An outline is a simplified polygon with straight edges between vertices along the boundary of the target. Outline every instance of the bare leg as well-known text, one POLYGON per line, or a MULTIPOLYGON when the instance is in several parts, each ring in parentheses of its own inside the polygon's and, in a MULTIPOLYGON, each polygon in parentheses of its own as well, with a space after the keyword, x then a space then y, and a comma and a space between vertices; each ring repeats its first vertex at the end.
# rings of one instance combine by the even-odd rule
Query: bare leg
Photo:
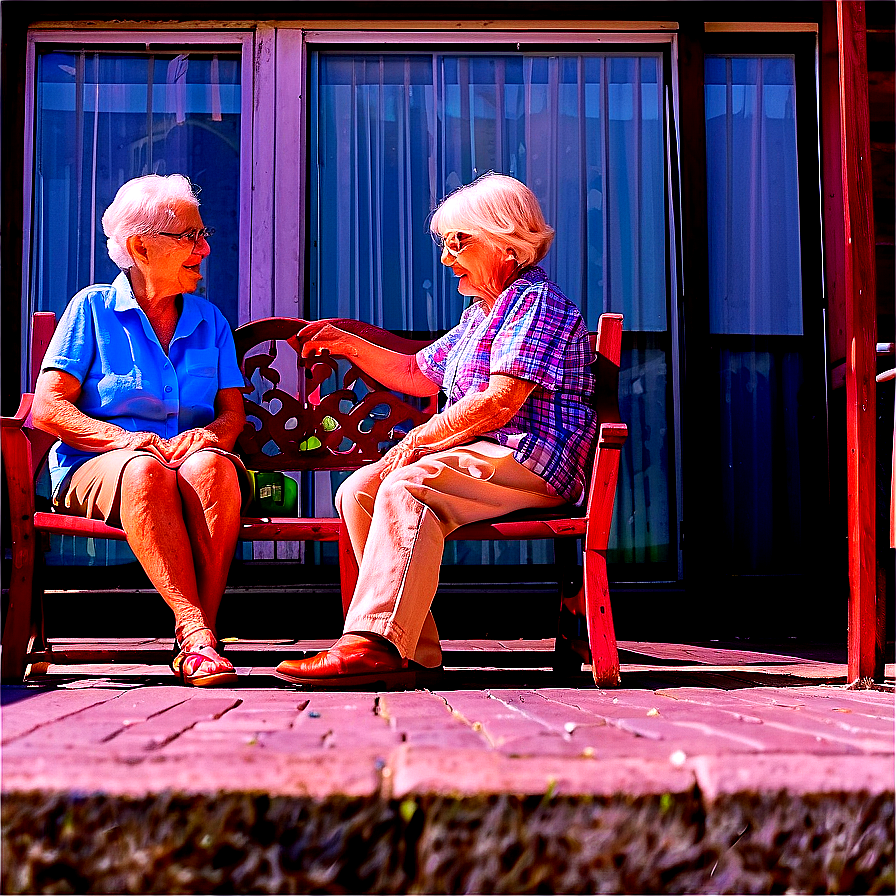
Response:
MULTIPOLYGON (((183 647, 192 650, 205 646, 213 647, 217 643, 200 603, 192 549, 183 514, 183 504, 177 482, 177 473, 148 456, 134 458, 123 468, 121 484, 121 522, 131 548, 153 585, 174 612, 176 637, 183 647)), ((209 658, 214 665, 231 664, 219 659, 209 658)))
POLYGON ((199 603, 207 624, 215 631, 215 623, 238 538, 241 496, 237 473, 231 461, 218 453, 201 451, 192 455, 179 467, 177 483, 182 498, 183 515, 190 541, 199 603))

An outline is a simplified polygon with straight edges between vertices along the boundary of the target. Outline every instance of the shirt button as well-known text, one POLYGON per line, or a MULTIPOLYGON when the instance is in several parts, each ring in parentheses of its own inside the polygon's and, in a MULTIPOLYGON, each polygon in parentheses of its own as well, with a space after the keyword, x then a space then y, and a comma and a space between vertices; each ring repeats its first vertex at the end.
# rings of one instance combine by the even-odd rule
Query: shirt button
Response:
POLYGON ((172 391, 172 387, 169 385, 167 386, 165 386, 165 391, 166 393, 170 393, 172 391))

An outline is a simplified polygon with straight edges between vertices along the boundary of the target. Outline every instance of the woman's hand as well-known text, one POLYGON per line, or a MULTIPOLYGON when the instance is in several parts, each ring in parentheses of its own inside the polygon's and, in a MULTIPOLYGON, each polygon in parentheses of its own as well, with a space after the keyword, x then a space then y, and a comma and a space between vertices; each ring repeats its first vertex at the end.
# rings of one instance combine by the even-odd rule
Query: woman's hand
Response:
POLYGON ((326 321, 319 321, 307 325, 294 337, 297 350, 302 358, 306 359, 324 353, 333 354, 348 358, 357 358, 359 354, 359 338, 326 321))
POLYGON ((157 456, 162 460, 167 461, 166 449, 163 439, 154 433, 140 431, 134 432, 122 431, 126 433, 125 444, 116 447, 126 448, 133 450, 145 450, 157 456))
POLYGON ((414 396, 430 396, 437 393, 439 387, 420 370, 414 354, 406 354, 385 348, 358 335, 344 330, 327 321, 318 321, 307 325, 295 336, 288 341, 304 360, 323 354, 337 355, 349 359, 366 373, 388 389, 414 396))
POLYGON ((161 440, 164 459, 170 463, 177 463, 197 451, 210 447, 221 448, 220 440, 207 429, 197 428, 184 431, 178 435, 166 440, 161 440))
POLYGON ((380 478, 383 479, 392 472, 414 462, 430 451, 415 444, 414 434, 416 430, 412 430, 402 441, 392 447, 378 462, 380 466, 380 478))

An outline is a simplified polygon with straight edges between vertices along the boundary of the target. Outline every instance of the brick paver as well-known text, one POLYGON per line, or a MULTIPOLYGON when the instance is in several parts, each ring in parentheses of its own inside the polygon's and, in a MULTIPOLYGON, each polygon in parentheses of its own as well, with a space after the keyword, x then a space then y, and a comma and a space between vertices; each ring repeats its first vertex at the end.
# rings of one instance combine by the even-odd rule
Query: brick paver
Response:
POLYGON ((205 690, 178 686, 161 660, 171 644, 138 643, 152 664, 94 666, 90 675, 51 674, 41 683, 2 688, 2 774, 5 873, 16 873, 20 892, 532 892, 608 892, 886 892, 893 887, 894 693, 890 690, 848 690, 844 666, 774 650, 726 650, 720 645, 623 645, 622 688, 597 691, 582 674, 576 687, 558 687, 543 642, 527 642, 507 666, 474 641, 446 644, 446 675, 429 689, 407 692, 304 692, 270 676, 274 662, 310 646, 290 643, 237 645, 230 651, 242 676, 236 687, 205 690), (373 867, 385 869, 378 890, 365 877, 373 867))
POLYGON ((736 786, 855 787, 893 788, 893 694, 826 687, 724 689, 694 687, 605 691, 560 688, 350 693, 304 692, 284 687, 201 690, 173 686, 95 687, 49 690, 6 688, 3 715, 3 790, 74 787, 133 793, 180 787, 196 790, 256 786, 273 793, 408 793, 421 788, 437 792, 530 792, 605 793, 614 787, 666 792, 699 784, 715 794, 736 786))

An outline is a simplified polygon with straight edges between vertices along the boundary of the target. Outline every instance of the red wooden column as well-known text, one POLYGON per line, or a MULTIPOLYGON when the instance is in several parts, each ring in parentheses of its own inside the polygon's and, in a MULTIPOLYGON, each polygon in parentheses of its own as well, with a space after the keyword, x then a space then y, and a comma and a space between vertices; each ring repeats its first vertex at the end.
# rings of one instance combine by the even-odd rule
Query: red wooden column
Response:
MULTIPOLYGON (((865 4, 856 0, 836 0, 837 53, 839 76, 839 176, 843 226, 828 229, 834 241, 842 240, 839 246, 831 246, 839 269, 833 288, 838 294, 831 297, 842 309, 845 361, 849 566, 849 598, 848 675, 850 682, 883 675, 883 645, 878 642, 875 535, 876 452, 875 447, 876 302, 865 12, 865 4)), ((827 22, 833 25, 829 9, 827 22)), ((833 110, 826 110, 829 121, 833 110)))

